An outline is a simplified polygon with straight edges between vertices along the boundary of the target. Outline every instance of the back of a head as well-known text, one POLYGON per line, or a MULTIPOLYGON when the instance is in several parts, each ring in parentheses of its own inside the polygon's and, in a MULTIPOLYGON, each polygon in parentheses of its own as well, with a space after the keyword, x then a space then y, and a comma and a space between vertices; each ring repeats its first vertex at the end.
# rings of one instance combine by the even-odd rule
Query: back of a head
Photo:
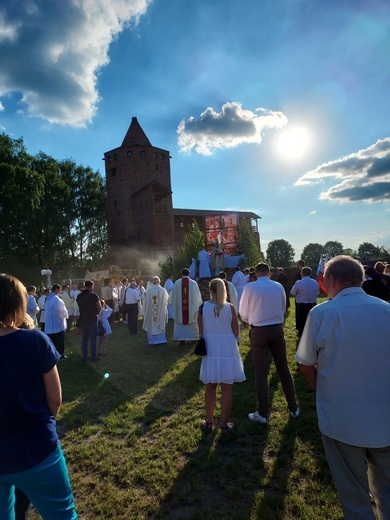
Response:
POLYGON ((255 273, 259 276, 265 276, 269 274, 270 272, 270 270, 269 265, 263 262, 260 263, 255 266, 255 273))
POLYGON ((332 276, 334 280, 346 287, 361 286, 364 278, 364 274, 363 265, 358 260, 346 255, 339 255, 327 262, 325 266, 325 278, 332 276))
POLYGON ((27 291, 23 284, 16 278, 10 275, 4 274, 0 274, 0 327, 5 329, 15 327, 19 327, 23 322, 26 314, 27 302, 27 291))
POLYGON ((309 267, 303 267, 301 271, 302 276, 308 276, 310 277, 312 273, 312 269, 309 267))
POLYGON ((136 289, 135 288, 137 287, 137 283, 134 281, 133 280, 130 284, 130 288, 136 289))
POLYGON ((189 276, 190 272, 188 268, 183 268, 182 271, 182 276, 189 276))
POLYGON ((93 288, 94 284, 92 281, 88 280, 85 283, 85 287, 86 289, 90 289, 93 288))
POLYGON ((58 291, 56 290, 61 290, 61 286, 58 284, 53 284, 51 290, 53 292, 58 291))
POLYGON ((30 286, 26 286, 28 287, 26 288, 28 293, 33 292, 37 291, 36 290, 36 287, 32 285, 28 285, 30 286))
POLYGON ((210 283, 210 292, 212 292, 215 296, 217 309, 218 313, 224 305, 226 303, 227 299, 225 284, 223 280, 219 278, 214 278, 210 283))
POLYGON ((227 277, 226 272, 223 271, 219 273, 219 278, 223 280, 225 280, 227 277))
POLYGON ((160 278, 158 276, 154 276, 153 279, 153 284, 158 285, 160 284, 160 278))

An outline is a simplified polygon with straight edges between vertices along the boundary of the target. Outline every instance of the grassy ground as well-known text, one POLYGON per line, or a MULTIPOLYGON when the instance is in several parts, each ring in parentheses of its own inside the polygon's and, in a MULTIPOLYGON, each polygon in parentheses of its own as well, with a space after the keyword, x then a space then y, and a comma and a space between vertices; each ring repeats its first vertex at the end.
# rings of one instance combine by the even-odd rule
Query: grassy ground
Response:
MULTIPOLYGON (((224 520, 269 519, 342 519, 342 514, 322 449, 315 411, 315 396, 299 375, 294 359, 297 344, 292 304, 285 326, 290 364, 302 413, 297 421, 289 417, 280 383, 272 365, 270 373, 270 389, 272 409, 269 426, 250 423, 247 413, 257 409, 247 330, 243 332, 240 348, 248 381, 235 385, 232 419, 237 427, 228 437, 221 437, 218 429, 210 435, 201 431, 198 424, 204 417, 204 387, 198 379, 200 360, 192 354, 193 344, 181 346, 170 340, 167 345, 149 346, 140 321, 138 336, 129 336, 125 324, 115 324, 109 341, 108 355, 94 364, 82 363, 80 352, 80 335, 67 334, 66 354, 70 357, 60 362, 59 368, 62 381, 64 402, 59 417, 58 426, 67 460, 80 519, 151 519, 155 518, 224 520)), ((172 339, 172 326, 170 322, 166 336, 172 339)))

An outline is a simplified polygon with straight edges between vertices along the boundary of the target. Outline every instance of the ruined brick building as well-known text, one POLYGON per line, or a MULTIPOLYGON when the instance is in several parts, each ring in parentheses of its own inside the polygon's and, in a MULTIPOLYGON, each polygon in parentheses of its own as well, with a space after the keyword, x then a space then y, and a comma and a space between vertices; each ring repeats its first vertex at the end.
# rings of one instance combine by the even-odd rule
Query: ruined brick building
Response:
POLYGON ((260 217, 252 212, 229 212, 217 210, 174 209, 172 205, 172 194, 169 151, 153 146, 139 124, 136 117, 133 117, 129 128, 120 146, 104 154, 107 194, 108 235, 111 253, 120 248, 131 248, 140 251, 154 252, 162 256, 170 254, 183 243, 184 236, 195 219, 198 223, 200 229, 205 232, 205 242, 210 250, 216 241, 222 243, 225 253, 230 255, 234 254, 237 240, 237 223, 243 218, 250 220, 259 241, 257 221, 260 217))

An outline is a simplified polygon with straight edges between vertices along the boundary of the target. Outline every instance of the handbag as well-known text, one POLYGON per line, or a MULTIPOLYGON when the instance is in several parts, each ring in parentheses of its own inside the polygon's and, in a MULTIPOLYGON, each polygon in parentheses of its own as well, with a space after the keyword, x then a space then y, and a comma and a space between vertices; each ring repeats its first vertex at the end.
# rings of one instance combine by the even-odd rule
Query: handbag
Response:
POLYGON ((203 356, 207 355, 206 343, 204 338, 202 337, 200 337, 198 341, 196 343, 194 349, 194 354, 198 356, 203 356))

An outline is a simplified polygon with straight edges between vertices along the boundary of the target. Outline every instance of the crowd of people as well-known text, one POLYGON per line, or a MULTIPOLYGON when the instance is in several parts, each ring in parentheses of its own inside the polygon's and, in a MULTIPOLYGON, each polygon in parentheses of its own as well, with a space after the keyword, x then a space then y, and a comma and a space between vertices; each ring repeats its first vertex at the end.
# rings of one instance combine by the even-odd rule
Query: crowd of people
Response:
POLYGON ((326 263, 325 284, 328 300, 317 306, 320 285, 313 279, 311 269, 300 259, 291 287, 282 268, 272 272, 268 264, 262 263, 243 271, 237 266, 230 281, 223 270, 213 279, 210 275, 209 296, 202 294, 189 269, 184 268, 178 281, 168 276, 163 287, 159 276, 150 276, 145 287, 141 279, 104 280, 99 296, 95 291, 94 282, 89 280, 75 286, 54 284, 38 297, 34 286, 23 287, 18 280, 8 275, 0 275, 0 391, 5 395, 16 394, 0 406, 0 510, 12 511, 15 507, 14 485, 21 495, 26 494, 43 516, 68 519, 77 518, 65 462, 55 430, 55 419, 61 403, 61 388, 56 364, 65 356, 65 335, 73 331, 81 336, 82 361, 92 363, 108 353, 107 342, 114 323, 125 323, 130 336, 137 335, 140 321, 149 345, 167 344, 166 328, 169 318, 173 319, 173 340, 183 344, 203 338, 208 352, 202 359, 199 378, 205 385, 205 416, 199 427, 208 434, 214 431, 217 387, 221 385, 221 406, 219 428, 222 436, 228 435, 236 428, 230 417, 233 403, 233 384, 246 379, 239 348, 241 330, 248 327, 257 401, 257 408, 248 414, 249 421, 266 426, 272 414, 269 399, 268 374, 272 357, 283 390, 290 419, 298 419, 301 413, 287 357, 284 324, 290 296, 295 297, 297 340, 296 360, 304 377, 317 392, 317 413, 325 451, 338 492, 345 518, 373 518, 370 493, 376 502, 380 520, 390 519, 390 406, 388 398, 390 390, 390 359, 388 355, 390 340, 390 266, 378 261, 372 269, 348 256, 338 256, 326 263), (44 493, 40 481, 45 482, 49 475, 53 482, 50 493, 44 493), (14 361, 17 370, 8 370, 14 361))

